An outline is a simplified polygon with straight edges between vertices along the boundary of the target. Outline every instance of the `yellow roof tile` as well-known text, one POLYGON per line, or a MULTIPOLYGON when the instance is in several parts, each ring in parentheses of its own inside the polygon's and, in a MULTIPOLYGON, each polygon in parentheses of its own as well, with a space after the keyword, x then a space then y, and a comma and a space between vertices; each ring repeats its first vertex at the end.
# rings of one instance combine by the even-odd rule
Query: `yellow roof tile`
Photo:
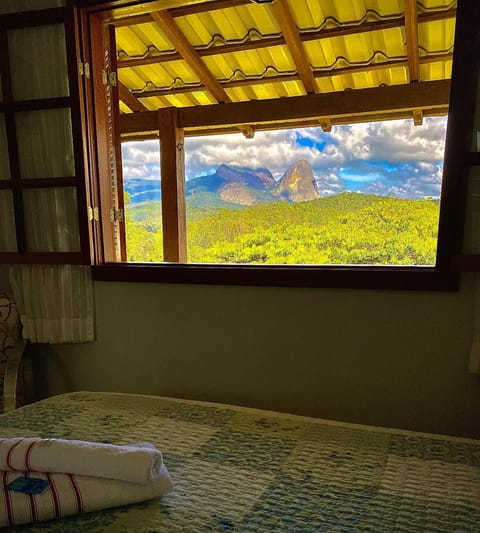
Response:
MULTIPOLYGON (((407 60, 406 38, 403 23, 404 0, 287 0, 302 40, 307 60, 313 70, 317 92, 325 92, 409 83, 407 60), (369 26, 368 31, 353 32, 352 25, 361 30, 367 24, 384 24, 379 30, 369 26), (342 31, 343 35, 325 37, 321 32, 342 31)), ((246 3, 245 5, 177 16, 175 22, 214 76, 224 88, 232 101, 285 97, 306 94, 296 72, 296 66, 271 7, 267 4, 246 3), (258 46, 266 38, 268 45, 258 46)), ((117 27, 117 50, 120 63, 119 78, 149 109, 171 105, 177 106, 208 105, 216 101, 205 88, 192 67, 176 52, 173 45, 153 22, 117 27), (134 67, 128 60, 136 60, 134 67), (173 53, 172 59, 165 56, 173 53)), ((418 28, 420 67, 420 82, 449 78, 451 74, 451 54, 453 47, 455 20, 450 11, 456 7, 456 2, 448 0, 422 0, 417 3, 419 18, 418 28), (444 19, 425 21, 425 17, 438 12, 444 19), (440 60, 433 62, 429 59, 437 54, 440 60)), ((120 111, 129 112, 123 104, 120 111)))

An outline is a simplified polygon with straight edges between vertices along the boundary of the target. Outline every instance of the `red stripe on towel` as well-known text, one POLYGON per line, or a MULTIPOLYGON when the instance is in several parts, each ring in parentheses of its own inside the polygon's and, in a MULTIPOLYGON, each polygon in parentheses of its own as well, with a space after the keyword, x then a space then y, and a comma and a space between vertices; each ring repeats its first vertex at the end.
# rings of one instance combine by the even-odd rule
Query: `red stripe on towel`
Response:
MULTIPOLYGON (((37 514, 36 503, 35 498, 33 494, 29 494, 29 502, 31 518, 32 522, 37 522, 37 514)), ((30 474, 29 472, 25 472, 25 478, 29 478, 30 474)))
POLYGON ((25 470, 27 471, 31 470, 30 461, 30 457, 33 446, 39 441, 33 441, 28 447, 26 452, 25 459, 25 470))
POLYGON ((8 482, 8 472, 3 472, 3 487, 5 499, 5 505, 7 513, 8 522, 10 526, 12 526, 14 522, 13 508, 11 503, 10 494, 7 488, 8 482))
POLYGON ((7 454, 7 458, 6 459, 7 465, 10 469, 15 470, 15 468, 11 465, 11 461, 13 450, 25 439, 19 439, 18 441, 11 446, 7 454))
POLYGON ((74 475, 72 474, 68 474, 69 477, 76 497, 77 503, 77 508, 80 514, 83 510, 83 504, 82 500, 81 493, 74 475))
POLYGON ((61 503, 59 498, 57 489, 55 483, 55 482, 50 473, 46 473, 47 478, 50 484, 51 491, 54 509, 56 518, 60 518, 61 514, 61 503))

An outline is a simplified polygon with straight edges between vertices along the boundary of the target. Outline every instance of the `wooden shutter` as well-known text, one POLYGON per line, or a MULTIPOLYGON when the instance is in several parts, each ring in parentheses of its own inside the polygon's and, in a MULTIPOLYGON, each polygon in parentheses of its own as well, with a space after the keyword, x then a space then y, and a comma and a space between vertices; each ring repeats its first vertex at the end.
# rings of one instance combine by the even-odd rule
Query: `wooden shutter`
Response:
POLYGON ((98 220, 95 220, 96 263, 126 261, 123 184, 120 141, 118 133, 119 110, 115 34, 114 27, 105 23, 98 14, 84 14, 82 21, 82 29, 84 37, 84 56, 89 65, 90 78, 86 80, 86 114, 88 126, 92 194, 94 214, 98 213, 98 220))
POLYGON ((0 75, 2 90, 0 102, 0 120, 4 125, 4 142, 0 142, 0 159, 8 160, 8 175, 0 175, 0 190, 5 204, 13 209, 15 234, 0 251, 0 263, 30 263, 89 264, 91 259, 86 192, 80 97, 78 81, 76 38, 74 12, 69 8, 56 8, 31 12, 0 15, 0 75), (69 159, 56 148, 55 141, 60 131, 46 131, 41 121, 48 115, 63 131, 69 159), (44 222, 47 216, 59 235, 70 233, 69 239, 59 239, 55 242, 46 244, 48 239, 39 229, 39 223, 44 222), (40 32, 54 51, 54 57, 50 62, 36 47, 36 37, 40 32), (61 207, 62 217, 56 212, 46 212, 41 199, 54 195, 57 203, 65 202, 61 207), (47 90, 36 83, 35 73, 54 71, 52 87, 47 90), (29 150, 41 150, 47 163, 43 165, 29 156, 29 150), (36 137, 29 131, 33 124, 37 130, 36 137), (63 222, 67 217, 71 221, 68 228, 63 222))

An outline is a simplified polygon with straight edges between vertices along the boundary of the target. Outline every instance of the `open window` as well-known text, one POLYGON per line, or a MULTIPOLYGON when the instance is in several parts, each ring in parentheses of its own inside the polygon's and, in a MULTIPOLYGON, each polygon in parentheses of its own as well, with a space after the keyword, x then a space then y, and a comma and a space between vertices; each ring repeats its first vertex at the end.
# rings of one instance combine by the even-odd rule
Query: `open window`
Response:
POLYGON ((445 130, 449 104, 456 6, 447 0, 431 6, 408 0, 400 11, 397 3, 384 3, 380 12, 367 7, 359 14, 347 2, 334 3, 331 14, 321 2, 277 0, 260 5, 248 0, 212 0, 159 10, 158 2, 145 3, 134 9, 83 10, 84 61, 89 65, 91 80, 87 93, 94 200, 97 276, 103 278, 230 283, 384 287, 455 288, 457 279, 445 261, 459 248, 451 237, 451 229, 463 226, 461 209, 445 223, 454 176, 442 172, 445 130), (294 138, 298 151, 287 162, 278 146, 294 138), (326 151, 330 151, 332 166, 323 165, 326 151), (363 129, 365 146, 355 142, 363 129), (356 159, 347 150, 358 150, 356 159), (401 133, 404 144, 395 143, 401 133))
MULTIPOLYGON (((260 131, 246 138, 241 132, 198 137, 186 137, 185 142, 186 259, 188 263, 274 265, 332 265, 435 266, 436 256, 446 121, 446 117, 427 117, 421 126, 408 119, 335 126, 330 132, 318 127, 260 131)), ((123 142, 123 174, 124 180, 127 260, 131 262, 163 262, 163 240, 159 142, 154 140, 123 142)))
POLYGON ((0 263, 52 263, 89 264, 91 260, 87 219, 85 181, 79 94, 77 79, 75 27, 71 10, 64 8, 53 8, 30 13, 0 14, 0 259, 0 263))

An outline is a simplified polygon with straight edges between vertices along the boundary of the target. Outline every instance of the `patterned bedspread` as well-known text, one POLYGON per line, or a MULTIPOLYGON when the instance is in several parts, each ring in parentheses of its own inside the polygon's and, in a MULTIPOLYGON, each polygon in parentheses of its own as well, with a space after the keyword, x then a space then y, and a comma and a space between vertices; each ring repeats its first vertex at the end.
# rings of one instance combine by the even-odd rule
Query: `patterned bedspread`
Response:
POLYGON ((241 532, 247 533, 382 532, 389 533, 480 532, 480 441, 467 440, 339 423, 227 406, 154 397, 106 393, 71 393, 46 400, 0 417, 0 435, 74 438, 121 444, 150 441, 164 452, 164 459, 176 486, 175 492, 159 500, 16 529, 11 531, 176 533, 241 532))

